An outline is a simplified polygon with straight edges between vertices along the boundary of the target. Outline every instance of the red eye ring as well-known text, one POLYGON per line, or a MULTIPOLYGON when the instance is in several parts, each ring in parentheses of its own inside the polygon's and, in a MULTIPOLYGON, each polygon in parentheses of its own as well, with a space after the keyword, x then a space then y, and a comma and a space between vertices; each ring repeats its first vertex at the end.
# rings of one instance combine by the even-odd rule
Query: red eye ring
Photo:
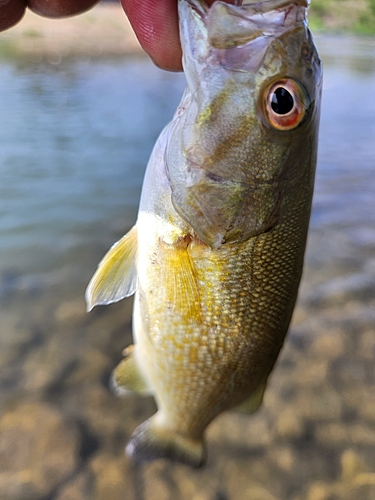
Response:
POLYGON ((270 125, 278 130, 286 131, 296 128, 301 122, 305 116, 306 110, 303 101, 303 91, 299 85, 292 79, 281 79, 271 85, 265 93, 265 103, 266 115, 270 125))

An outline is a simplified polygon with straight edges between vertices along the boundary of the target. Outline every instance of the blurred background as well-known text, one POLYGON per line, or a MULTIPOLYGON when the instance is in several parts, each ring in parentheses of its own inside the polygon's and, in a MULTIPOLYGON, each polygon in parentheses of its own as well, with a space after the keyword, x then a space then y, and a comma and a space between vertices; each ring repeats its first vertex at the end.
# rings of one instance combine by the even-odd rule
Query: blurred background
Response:
POLYGON ((127 439, 136 426, 155 411, 153 400, 140 398, 118 399, 108 390, 109 375, 121 358, 122 349, 131 343, 131 299, 85 314, 84 288, 106 250, 134 224, 145 165, 158 134, 171 117, 184 87, 184 75, 159 71, 140 50, 118 3, 101 3, 90 12, 68 20, 46 20, 29 13, 19 25, 0 35, 0 496, 4 500, 364 500, 375 499, 375 110, 375 0, 312 0, 310 20, 325 69, 320 145, 316 187, 304 275, 289 336, 270 380, 262 409, 252 417, 229 413, 221 416, 207 429, 208 465, 198 472, 163 460, 144 465, 134 464, 122 453, 127 439))

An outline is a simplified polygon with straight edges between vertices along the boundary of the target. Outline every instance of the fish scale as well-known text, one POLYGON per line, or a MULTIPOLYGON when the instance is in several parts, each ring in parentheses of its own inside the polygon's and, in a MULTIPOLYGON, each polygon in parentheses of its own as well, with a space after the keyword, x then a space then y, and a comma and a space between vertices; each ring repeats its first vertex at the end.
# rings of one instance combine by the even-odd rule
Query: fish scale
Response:
MULTIPOLYGON (((251 385, 242 389, 245 397, 252 393, 254 379, 251 375, 255 361, 260 361, 262 352, 267 361, 274 359, 279 349, 279 330, 284 328, 279 318, 285 316, 288 323, 294 304, 299 276, 292 268, 301 267, 298 227, 305 227, 306 214, 302 211, 299 218, 291 216, 288 224, 278 226, 269 232, 242 244, 243 248, 231 247, 213 251, 205 245, 196 245, 190 251, 196 269, 204 323, 188 326, 179 321, 180 311, 173 309, 174 320, 162 317, 163 302, 155 304, 155 314, 162 323, 170 325, 175 322, 175 327, 159 348, 173 353, 173 357, 164 368, 163 373, 159 372, 158 362, 160 358, 156 352, 148 367, 149 378, 161 384, 155 392, 160 393, 160 406, 163 407, 163 394, 167 394, 172 405, 176 428, 180 430, 187 426, 194 435, 201 436, 205 426, 199 412, 196 416, 191 408, 201 408, 203 400, 210 395, 216 401, 220 393, 220 403, 211 409, 211 415, 207 410, 207 419, 211 420, 223 409, 231 406, 231 401, 237 392, 233 386, 251 385), (199 355, 196 364, 190 361, 186 369, 176 370, 173 365, 184 366, 180 359, 190 355, 191 336, 199 338, 199 355), (193 372, 205 385, 205 391, 197 390, 199 385, 187 383, 193 372), (223 374, 228 374, 227 363, 238 366, 232 376, 232 386, 223 374), (176 351, 176 339, 185 338, 187 343, 181 350, 187 349, 188 353, 176 351), (280 252, 283 273, 275 273, 274 263, 278 264, 280 252), (207 292, 206 282, 213 283, 217 293, 207 292), (216 356, 216 346, 222 344, 222 356, 216 356), (297 236, 297 244, 293 244, 292 234, 297 236), (212 350, 201 346, 215 346, 212 350), (175 404, 182 399, 186 404, 175 404), (250 336, 250 346, 246 336, 250 336), (173 386, 176 392, 170 392, 173 386), (190 407, 187 413, 187 403, 190 407)), ((159 282, 160 275, 149 274, 150 281, 159 282)), ((171 414, 172 409, 167 405, 164 411, 171 414)), ((292 203, 293 212, 299 204, 292 203)), ((153 303, 148 300, 148 307, 152 309, 153 303)), ((138 345, 142 347, 142 340, 138 338, 138 345)))
POLYGON ((311 207, 316 162, 322 71, 306 20, 307 0, 268 0, 239 7, 217 1, 209 9, 203 0, 179 0, 180 32, 188 86, 172 121, 159 136, 147 167, 136 226, 104 256, 87 290, 88 308, 116 301, 135 293, 133 321, 134 348, 126 350, 124 359, 114 371, 112 383, 116 393, 124 397, 132 392, 154 396, 159 411, 135 430, 125 450, 137 460, 168 458, 199 467, 206 460, 205 429, 220 412, 235 409, 251 414, 260 406, 268 379, 286 335, 296 299, 301 275, 311 207))

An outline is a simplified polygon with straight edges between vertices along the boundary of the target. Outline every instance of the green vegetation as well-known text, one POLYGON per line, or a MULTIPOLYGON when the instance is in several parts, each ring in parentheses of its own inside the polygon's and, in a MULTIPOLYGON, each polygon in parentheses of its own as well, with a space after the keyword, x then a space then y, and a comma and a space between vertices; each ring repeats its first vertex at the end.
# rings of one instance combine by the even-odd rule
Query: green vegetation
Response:
POLYGON ((311 4, 309 14, 309 19, 310 25, 313 30, 333 31, 338 32, 350 32, 360 34, 375 34, 375 0, 311 0, 311 4))
POLYGON ((15 44, 10 40, 1 40, 0 38, 0 59, 8 59, 13 58, 16 54, 17 56, 17 48, 15 44))
POLYGON ((41 32, 36 29, 32 28, 30 28, 23 31, 23 36, 25 36, 27 38, 36 38, 41 37, 43 36, 41 32))

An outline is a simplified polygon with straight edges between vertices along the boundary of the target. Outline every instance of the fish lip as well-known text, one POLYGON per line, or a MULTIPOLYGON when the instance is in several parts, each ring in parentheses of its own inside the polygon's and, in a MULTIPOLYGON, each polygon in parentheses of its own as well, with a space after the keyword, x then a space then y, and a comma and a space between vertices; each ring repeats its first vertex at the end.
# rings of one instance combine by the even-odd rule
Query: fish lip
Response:
POLYGON ((211 9, 217 4, 222 4, 236 8, 244 8, 255 13, 262 12, 267 12, 271 10, 279 9, 293 4, 297 5, 301 7, 308 7, 310 3, 310 0, 262 0, 258 2, 246 3, 239 2, 239 5, 234 4, 230 4, 221 0, 217 0, 210 6, 207 5, 205 1, 199 0, 186 0, 187 3, 198 12, 202 14, 207 13, 211 9))
POLYGON ((248 17, 259 14, 265 14, 274 11, 288 10, 289 7, 296 6, 302 8, 308 9, 311 0, 263 0, 253 3, 247 3, 231 4, 221 0, 217 0, 208 6, 204 0, 185 0, 188 5, 200 16, 202 20, 209 14, 223 7, 229 11, 248 17))
POLYGON ((243 4, 242 8, 246 9, 249 14, 252 10, 255 13, 260 13, 260 12, 264 13, 269 12, 273 10, 283 10, 293 5, 296 5, 300 7, 308 8, 309 4, 310 4, 310 0, 265 0, 254 3, 243 4))
POLYGON ((203 0, 180 0, 181 3, 185 2, 194 14, 193 16, 200 19, 202 34, 212 49, 228 49, 244 46, 257 40, 272 39, 279 36, 286 31, 291 30, 306 22, 306 13, 309 6, 310 0, 266 0, 240 5, 233 5, 220 0, 215 1, 209 8, 203 0))

